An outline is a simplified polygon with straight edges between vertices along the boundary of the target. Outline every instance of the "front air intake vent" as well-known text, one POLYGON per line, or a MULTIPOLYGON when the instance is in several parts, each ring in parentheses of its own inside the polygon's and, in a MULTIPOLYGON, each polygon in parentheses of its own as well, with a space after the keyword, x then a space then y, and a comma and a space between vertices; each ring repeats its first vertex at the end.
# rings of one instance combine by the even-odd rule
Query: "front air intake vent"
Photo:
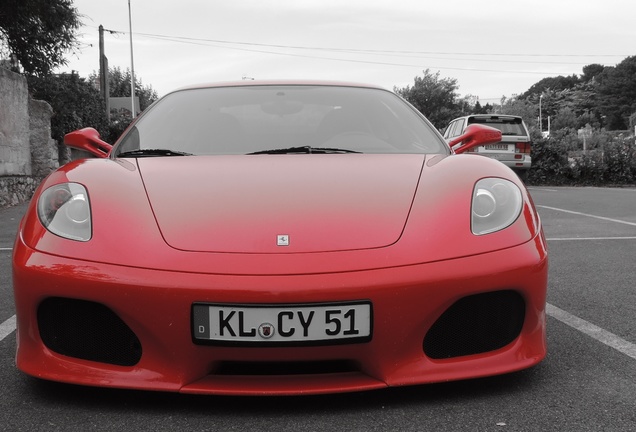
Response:
POLYGON ((40 336, 46 347, 57 353, 71 357, 122 366, 133 366, 139 362, 142 351, 140 341, 130 328, 111 310, 102 304, 89 301, 55 297, 46 299, 39 305, 37 314, 40 336))
POLYGON ((511 290, 504 290, 468 296, 460 299, 447 309, 433 325, 426 335, 423 344, 425 355, 436 360, 482 353, 495 350, 506 346, 519 336, 525 319, 525 301, 519 293, 511 290))

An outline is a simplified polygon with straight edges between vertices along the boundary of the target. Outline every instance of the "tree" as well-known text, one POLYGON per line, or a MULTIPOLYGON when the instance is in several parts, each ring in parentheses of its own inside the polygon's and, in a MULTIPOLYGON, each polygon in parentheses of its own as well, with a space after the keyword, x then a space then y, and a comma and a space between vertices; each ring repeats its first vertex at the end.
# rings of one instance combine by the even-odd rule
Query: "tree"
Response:
POLYGON ((596 78, 598 82, 597 90, 598 96, 598 109, 601 115, 605 117, 605 125, 610 130, 623 130, 627 129, 630 117, 636 110, 636 56, 632 56, 625 59, 615 67, 609 67, 604 69, 602 73, 598 74, 596 78))
POLYGON ((583 67, 582 72, 583 70, 583 74, 580 79, 586 82, 590 81, 604 71, 605 66, 598 64, 591 64, 583 67))
POLYGON ((424 115, 438 128, 444 128, 452 119, 461 115, 463 106, 458 100, 457 86, 457 80, 453 78, 440 78, 440 73, 431 73, 429 69, 425 69, 423 77, 415 77, 413 87, 407 85, 404 89, 395 87, 394 91, 408 101, 424 115))
POLYGON ((578 126, 578 118, 575 113, 571 108, 566 106, 558 110, 552 121, 551 127, 555 130, 564 129, 576 129, 578 126))
POLYGON ((577 124, 577 128, 581 128, 588 124, 597 129, 601 129, 602 120, 602 116, 598 110, 599 105, 598 100, 597 84, 594 79, 589 79, 576 87, 571 96, 571 106, 578 119, 577 124))
MULTIPOLYGON (((106 120, 104 104, 98 90, 92 85, 95 81, 95 73, 86 79, 74 74, 51 75, 42 77, 32 76, 27 77, 30 93, 33 98, 46 101, 52 106, 54 113, 51 122, 51 128, 52 138, 61 143, 65 134, 74 130, 90 126, 96 128, 105 141, 114 143, 121 133, 131 121, 130 113, 124 114, 120 113, 112 117, 110 125, 106 120)), ((123 73, 116 67, 111 76, 111 83, 115 84, 116 92, 115 96, 130 96, 130 80, 126 89, 124 83, 126 77, 130 78, 130 72, 123 73)), ((150 86, 144 87, 139 80, 136 84, 136 91, 140 98, 140 105, 143 110, 157 99, 157 94, 150 86)))
POLYGON ((536 102, 518 97, 506 98, 500 108, 499 112, 503 114, 521 116, 524 120, 530 129, 531 134, 539 130, 538 121, 538 97, 536 102))
MULTIPOLYGON (((110 97, 130 97, 131 79, 131 72, 129 68, 124 72, 118 67, 109 68, 109 85, 110 97)), ((150 85, 144 86, 141 79, 137 76, 135 78, 135 95, 139 97, 140 109, 142 112, 158 98, 157 92, 150 85)), ((90 78, 97 77, 95 73, 90 76, 90 78)))
POLYGON ((580 81, 579 77, 574 74, 566 77, 562 76, 544 78, 533 85, 525 93, 521 95, 521 98, 528 98, 534 95, 539 95, 544 93, 549 90, 555 92, 560 92, 564 90, 569 90, 575 87, 580 81))
POLYGON ((2 0, 0 8, 0 45, 5 53, 14 57, 28 75, 44 76, 50 74, 52 70, 58 66, 65 65, 67 61, 64 56, 69 51, 74 52, 78 46, 76 33, 81 24, 77 9, 72 6, 72 0, 2 0))
MULTIPOLYGON (((131 72, 128 68, 124 73, 119 67, 109 68, 109 89, 110 97, 131 97, 131 72)), ((119 112, 115 110, 111 109, 110 118, 110 122, 107 133, 102 135, 102 138, 108 142, 114 142, 128 126, 132 120, 130 111, 123 110, 119 112)), ((140 110, 143 111, 155 101, 158 99, 158 93, 150 86, 144 86, 141 79, 135 76, 135 94, 139 99, 140 110)), ((93 72, 89 77, 89 81, 96 82, 98 77, 97 73, 93 72)))
POLYGON ((482 106, 478 99, 472 109, 472 114, 488 114, 492 108, 492 107, 488 102, 486 105, 482 106))
POLYGON ((33 98, 46 101, 52 106, 54 114, 51 120, 51 137, 61 143, 65 134, 74 130, 90 126, 95 128, 102 134, 108 134, 108 128, 104 114, 104 105, 97 90, 89 82, 75 74, 61 74, 42 77, 31 76, 27 77, 30 92, 33 98))

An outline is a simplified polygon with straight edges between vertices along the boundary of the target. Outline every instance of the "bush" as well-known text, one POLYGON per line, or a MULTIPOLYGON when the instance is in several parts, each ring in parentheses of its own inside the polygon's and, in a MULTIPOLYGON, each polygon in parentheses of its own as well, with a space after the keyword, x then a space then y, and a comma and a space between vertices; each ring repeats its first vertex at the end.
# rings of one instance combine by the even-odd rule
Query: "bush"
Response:
POLYGON ((568 160, 566 146, 563 142, 554 140, 549 138, 544 138, 533 141, 531 157, 532 157, 532 166, 527 175, 526 179, 527 183, 537 185, 543 185, 547 184, 554 185, 559 185, 568 184, 571 178, 571 172, 568 160))
POLYGON ((636 180, 636 146, 633 139, 620 139, 611 142, 606 145, 603 154, 603 160, 605 168, 604 173, 604 181, 613 184, 633 184, 636 180))
POLYGON ((603 184, 604 176, 606 168, 603 159, 603 155, 602 151, 592 150, 569 159, 570 163, 573 182, 578 185, 599 185, 603 184))
POLYGON ((52 106, 54 114, 51 120, 51 132, 52 138, 61 143, 65 134, 87 126, 94 127, 103 134, 107 131, 108 124, 105 117, 105 108, 98 91, 87 81, 75 74, 63 74, 41 77, 27 76, 30 94, 33 98, 46 101, 52 106))
POLYGON ((534 141, 532 151, 532 166, 527 175, 527 183, 533 185, 631 185, 636 183, 636 145, 633 137, 627 138, 621 136, 615 137, 610 133, 602 132, 596 134, 587 141, 586 150, 580 150, 582 146, 573 131, 562 130, 552 134, 551 138, 542 138, 534 141))

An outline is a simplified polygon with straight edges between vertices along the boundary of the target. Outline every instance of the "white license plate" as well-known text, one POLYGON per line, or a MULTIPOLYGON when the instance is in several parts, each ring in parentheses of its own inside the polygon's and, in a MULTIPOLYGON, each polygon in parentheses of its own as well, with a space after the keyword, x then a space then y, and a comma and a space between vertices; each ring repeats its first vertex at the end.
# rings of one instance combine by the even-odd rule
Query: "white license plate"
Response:
POLYGON ((509 147, 508 146, 507 144, 489 144, 485 146, 486 151, 487 150, 502 150, 507 151, 509 147))
POLYGON ((201 343, 238 345, 284 345, 293 344, 324 345, 342 343, 368 342, 372 335, 372 304, 366 300, 357 302, 286 305, 243 305, 195 303, 192 309, 192 330, 194 342, 201 343))

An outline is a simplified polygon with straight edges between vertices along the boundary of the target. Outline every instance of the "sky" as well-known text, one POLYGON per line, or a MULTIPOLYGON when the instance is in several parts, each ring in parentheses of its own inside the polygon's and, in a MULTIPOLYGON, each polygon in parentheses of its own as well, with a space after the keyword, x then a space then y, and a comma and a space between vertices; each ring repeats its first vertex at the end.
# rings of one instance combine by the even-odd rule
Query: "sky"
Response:
POLYGON ((73 0, 84 22, 80 32, 80 49, 58 72, 77 71, 83 78, 99 69, 98 26, 105 27, 104 48, 110 67, 131 68, 129 5, 132 19, 133 61, 135 76, 161 96, 175 89, 193 84, 248 79, 311 79, 349 81, 379 85, 389 89, 407 87, 427 69, 443 78, 457 79, 459 96, 476 96, 482 104, 499 102, 501 98, 523 93, 542 78, 582 73, 583 66, 595 63, 613 67, 629 56, 636 55, 636 2, 631 0, 315 0, 73 0))

